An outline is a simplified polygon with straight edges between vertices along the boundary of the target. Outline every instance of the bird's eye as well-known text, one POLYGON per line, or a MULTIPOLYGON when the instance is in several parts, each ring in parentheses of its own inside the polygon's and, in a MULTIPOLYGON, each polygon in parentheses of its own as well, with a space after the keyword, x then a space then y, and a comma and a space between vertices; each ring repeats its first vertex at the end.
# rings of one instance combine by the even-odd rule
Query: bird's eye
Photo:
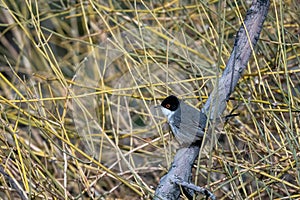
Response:
POLYGON ((170 108, 171 107, 170 104, 166 104, 166 108, 170 108))

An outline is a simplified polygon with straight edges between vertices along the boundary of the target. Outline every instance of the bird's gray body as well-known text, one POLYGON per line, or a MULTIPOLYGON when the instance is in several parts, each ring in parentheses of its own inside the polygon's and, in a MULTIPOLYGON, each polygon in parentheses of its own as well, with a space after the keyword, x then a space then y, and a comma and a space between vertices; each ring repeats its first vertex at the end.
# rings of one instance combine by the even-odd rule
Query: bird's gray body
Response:
POLYGON ((188 105, 182 101, 180 101, 180 103, 178 107, 175 111, 171 111, 163 107, 161 107, 163 113, 167 116, 168 120, 168 122, 174 135, 176 139, 180 144, 185 146, 194 143, 198 141, 201 141, 204 135, 204 129, 206 125, 207 118, 206 115, 195 108, 189 105, 188 105))

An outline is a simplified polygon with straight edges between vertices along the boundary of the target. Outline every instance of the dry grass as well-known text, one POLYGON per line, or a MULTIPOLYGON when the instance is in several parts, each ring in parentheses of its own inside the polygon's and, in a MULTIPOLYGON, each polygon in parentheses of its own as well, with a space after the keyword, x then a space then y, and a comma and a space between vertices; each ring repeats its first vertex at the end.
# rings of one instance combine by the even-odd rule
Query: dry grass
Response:
MULTIPOLYGON (((0 196, 6 199, 20 198, 20 194, 35 199, 81 199, 122 198, 127 199, 150 198, 160 178, 169 167, 176 148, 176 142, 171 142, 165 121, 157 116, 153 106, 159 104, 162 98, 171 93, 177 95, 199 108, 208 96, 227 61, 234 41, 234 36, 249 5, 239 1, 211 1, 207 3, 196 1, 185 3, 179 1, 146 3, 142 1, 86 1, 82 2, 64 1, 4 1, 0 2, 1 19, 0 52, 1 154, 0 196)), ((299 125, 300 79, 300 30, 299 1, 277 1, 272 3, 259 43, 243 77, 228 103, 227 113, 233 110, 240 115, 226 123, 214 151, 204 153, 196 166, 196 185, 209 187, 221 199, 300 199, 299 125)))

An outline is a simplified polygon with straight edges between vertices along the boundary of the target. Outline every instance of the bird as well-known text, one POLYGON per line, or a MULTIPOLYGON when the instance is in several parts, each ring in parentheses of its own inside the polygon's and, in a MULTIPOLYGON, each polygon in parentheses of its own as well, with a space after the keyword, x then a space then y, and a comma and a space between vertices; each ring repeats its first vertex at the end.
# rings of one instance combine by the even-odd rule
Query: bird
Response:
POLYGON ((159 107, 161 108, 163 114, 167 117, 167 121, 172 131, 174 136, 181 146, 189 146, 193 144, 201 144, 205 131, 206 124, 207 118, 206 114, 187 104, 183 100, 179 100, 176 96, 170 95, 164 99, 159 107))

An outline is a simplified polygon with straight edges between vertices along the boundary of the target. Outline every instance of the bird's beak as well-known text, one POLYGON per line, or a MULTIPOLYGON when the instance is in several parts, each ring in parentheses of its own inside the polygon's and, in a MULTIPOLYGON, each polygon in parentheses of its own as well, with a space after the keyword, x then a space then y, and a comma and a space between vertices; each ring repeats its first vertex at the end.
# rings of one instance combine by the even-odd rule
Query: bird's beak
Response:
POLYGON ((155 108, 158 109, 156 108, 161 108, 161 105, 157 105, 153 107, 155 108))

